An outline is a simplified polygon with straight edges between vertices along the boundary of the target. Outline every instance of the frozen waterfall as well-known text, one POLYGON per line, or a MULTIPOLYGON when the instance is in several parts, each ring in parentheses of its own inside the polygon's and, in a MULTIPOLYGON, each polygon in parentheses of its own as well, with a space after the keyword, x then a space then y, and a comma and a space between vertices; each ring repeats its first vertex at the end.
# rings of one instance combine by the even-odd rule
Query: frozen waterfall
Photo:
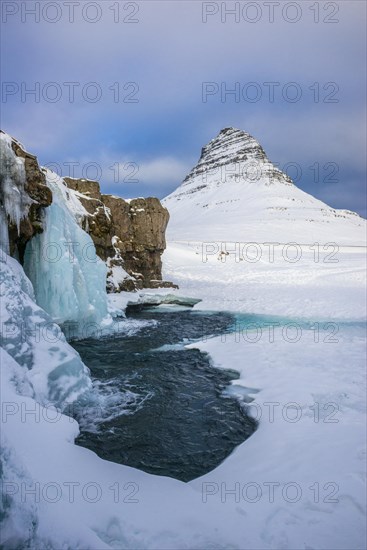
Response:
POLYGON ((94 244, 91 238, 78 224, 86 212, 72 191, 67 188, 62 179, 48 169, 46 175, 47 183, 53 193, 53 203, 44 211, 44 232, 36 236, 27 244, 24 262, 24 268, 33 285, 37 302, 58 324, 75 323, 78 336, 84 336, 96 329, 111 322, 107 310, 106 281, 106 266, 96 255, 94 244))

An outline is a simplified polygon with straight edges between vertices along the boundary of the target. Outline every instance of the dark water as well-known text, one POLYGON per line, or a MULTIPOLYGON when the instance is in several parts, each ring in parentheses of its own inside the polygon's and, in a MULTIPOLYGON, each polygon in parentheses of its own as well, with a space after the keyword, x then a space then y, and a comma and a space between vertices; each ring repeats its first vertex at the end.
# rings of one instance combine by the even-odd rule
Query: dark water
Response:
POLYGON ((81 422, 82 432, 76 443, 92 450, 105 459, 135 467, 150 473, 168 476, 187 481, 209 472, 223 461, 235 447, 251 435, 256 428, 256 423, 245 415, 239 402, 233 398, 222 394, 224 388, 239 375, 233 371, 213 369, 208 356, 195 349, 182 349, 178 344, 186 341, 224 333, 233 325, 233 316, 225 313, 195 313, 191 310, 163 312, 156 308, 150 310, 133 308, 128 311, 129 320, 152 322, 134 334, 102 340, 86 340, 73 343, 92 373, 101 396, 101 410, 77 418, 81 422), (168 345, 177 347, 160 350, 156 349, 168 345))

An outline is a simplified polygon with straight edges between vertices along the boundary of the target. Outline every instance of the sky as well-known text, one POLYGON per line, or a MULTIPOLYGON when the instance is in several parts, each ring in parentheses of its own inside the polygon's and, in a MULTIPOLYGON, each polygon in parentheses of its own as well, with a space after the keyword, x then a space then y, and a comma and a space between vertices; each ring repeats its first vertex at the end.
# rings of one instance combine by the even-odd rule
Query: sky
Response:
POLYGON ((311 2, 263 1, 249 2, 153 1, 134 2, 114 1, 2 1, 1 70, 1 128, 16 138, 45 165, 65 176, 83 177, 100 180, 102 192, 126 197, 155 196, 162 198, 174 190, 197 162, 202 147, 224 127, 233 126, 252 134, 262 145, 269 159, 287 172, 299 187, 336 208, 345 208, 366 216, 366 140, 365 121, 366 71, 365 67, 366 35, 366 5, 365 1, 311 2))

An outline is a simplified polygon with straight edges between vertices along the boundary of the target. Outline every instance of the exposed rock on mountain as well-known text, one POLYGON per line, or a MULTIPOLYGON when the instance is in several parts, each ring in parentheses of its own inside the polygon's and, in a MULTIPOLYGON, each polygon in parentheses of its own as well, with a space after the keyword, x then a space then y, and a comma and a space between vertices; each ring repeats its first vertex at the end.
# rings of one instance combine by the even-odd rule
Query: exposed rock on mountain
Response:
POLYGON ((181 186, 183 188, 191 183, 193 179, 201 177, 205 184, 210 175, 219 175, 223 182, 232 180, 238 181, 241 176, 254 180, 259 178, 260 166, 261 168, 261 177, 270 184, 277 180, 285 184, 292 184, 292 180, 272 164, 267 158, 265 152, 259 143, 249 134, 241 130, 229 127, 221 130, 216 138, 210 141, 207 145, 202 148, 201 155, 198 163, 185 178, 181 186))
POLYGON ((190 241, 260 243, 272 242, 287 243, 292 241, 301 244, 323 243, 350 244, 365 244, 366 232, 366 221, 354 213, 346 210, 336 210, 297 188, 290 178, 270 162, 260 144, 249 134, 236 128, 225 128, 202 149, 199 161, 177 189, 162 201, 169 211, 171 219, 167 234, 168 240, 186 240, 190 241))

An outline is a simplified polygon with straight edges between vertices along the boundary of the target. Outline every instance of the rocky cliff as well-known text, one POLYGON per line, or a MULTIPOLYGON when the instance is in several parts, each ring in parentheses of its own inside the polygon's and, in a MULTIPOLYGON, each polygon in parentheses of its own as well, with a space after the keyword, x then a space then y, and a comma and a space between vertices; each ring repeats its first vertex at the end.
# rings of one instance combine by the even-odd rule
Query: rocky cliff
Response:
POLYGON ((109 291, 130 290, 136 288, 166 286, 172 285, 162 281, 161 271, 162 267, 161 256, 166 246, 165 233, 169 218, 168 210, 163 207, 157 198, 139 198, 127 200, 111 195, 101 194, 99 183, 94 181, 83 179, 64 178, 66 185, 76 193, 79 200, 88 214, 83 222, 84 228, 91 236, 95 244, 97 253, 109 266, 108 287, 109 291), (124 278, 121 268, 126 271, 129 276, 124 278))
MULTIPOLYGON (((97 254, 108 266, 107 288, 110 292, 148 287, 174 286, 162 280, 161 271, 162 267, 161 256, 166 246, 165 233, 169 218, 168 212, 156 198, 140 198, 128 200, 113 196, 101 194, 99 183, 91 180, 67 178, 60 179, 55 175, 58 184, 67 187, 70 198, 70 209, 78 211, 77 221, 85 231, 89 233, 95 245, 97 254), (75 204, 80 204, 75 210, 75 204)), ((1 136, 0 206, 1 241, 3 246, 22 263, 27 242, 36 234, 43 231, 43 210, 52 203, 52 190, 47 186, 45 173, 51 174, 40 167, 35 156, 27 152, 19 142, 2 131, 1 136)))
POLYGON ((42 231, 42 208, 49 206, 53 200, 51 190, 47 187, 45 176, 38 164, 37 157, 27 152, 19 142, 13 138, 9 138, 4 132, 0 130, 1 144, 0 199, 0 207, 7 218, 8 224, 9 240, 8 245, 10 254, 18 258, 22 263, 26 244, 34 235, 42 231), (17 198, 14 202, 13 184, 9 183, 15 181, 17 198))

